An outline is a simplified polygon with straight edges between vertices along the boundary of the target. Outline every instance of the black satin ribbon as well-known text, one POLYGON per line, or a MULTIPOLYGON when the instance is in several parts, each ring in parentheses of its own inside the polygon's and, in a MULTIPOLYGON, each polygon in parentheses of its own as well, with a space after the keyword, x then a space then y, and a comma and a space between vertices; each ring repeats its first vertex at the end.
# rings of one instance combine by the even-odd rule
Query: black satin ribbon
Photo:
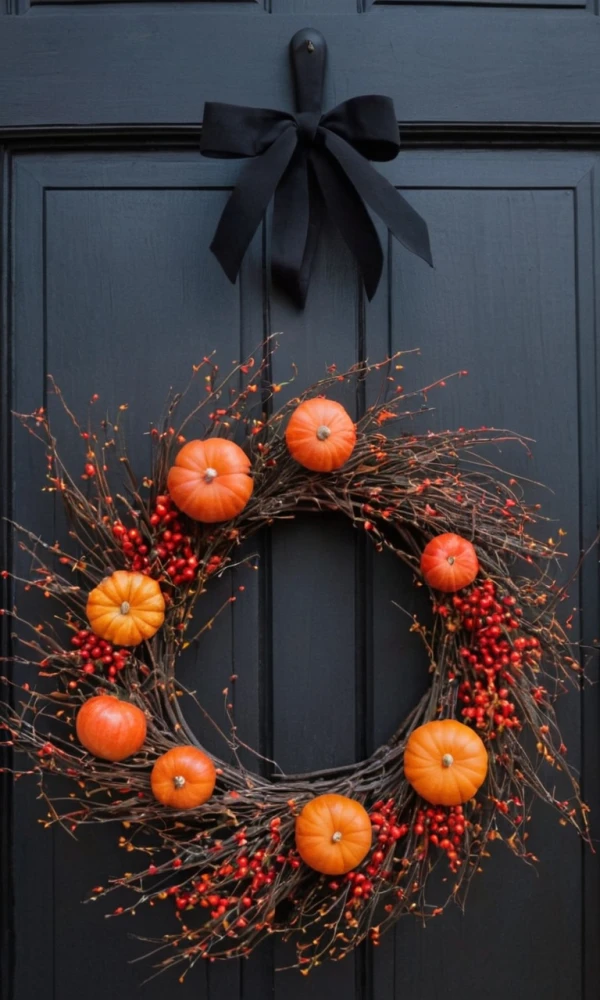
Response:
POLYGON ((223 212, 210 247, 230 280, 235 283, 245 253, 274 196, 271 251, 273 278, 302 309, 305 303, 323 215, 327 211, 357 260, 369 300, 376 292, 383 268, 383 251, 367 205, 403 245, 432 265, 427 223, 368 161, 390 161, 399 153, 399 130, 392 100, 376 94, 349 99, 323 116, 321 109, 326 47, 323 36, 309 28, 294 37, 291 46, 299 110, 297 114, 211 102, 205 105, 201 151, 206 157, 250 159, 223 212))

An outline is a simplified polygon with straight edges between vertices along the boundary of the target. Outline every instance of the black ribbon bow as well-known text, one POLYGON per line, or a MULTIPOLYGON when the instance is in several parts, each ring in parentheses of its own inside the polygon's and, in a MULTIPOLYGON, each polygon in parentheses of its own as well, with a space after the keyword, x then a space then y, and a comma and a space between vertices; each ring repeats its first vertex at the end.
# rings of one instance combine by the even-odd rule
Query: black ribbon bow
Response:
POLYGON ((383 252, 367 204, 383 221, 395 237, 411 251, 432 264, 427 223, 368 161, 391 161, 399 152, 399 132, 392 99, 376 95, 351 98, 322 116, 321 109, 327 46, 322 35, 311 28, 296 33, 290 45, 296 88, 298 114, 210 102, 205 105, 201 151, 204 155, 219 158, 252 157, 227 203, 210 246, 229 279, 235 283, 244 255, 274 195, 272 250, 272 277, 302 309, 305 302, 322 219, 326 209, 357 261, 369 300, 375 294, 383 268, 383 252))

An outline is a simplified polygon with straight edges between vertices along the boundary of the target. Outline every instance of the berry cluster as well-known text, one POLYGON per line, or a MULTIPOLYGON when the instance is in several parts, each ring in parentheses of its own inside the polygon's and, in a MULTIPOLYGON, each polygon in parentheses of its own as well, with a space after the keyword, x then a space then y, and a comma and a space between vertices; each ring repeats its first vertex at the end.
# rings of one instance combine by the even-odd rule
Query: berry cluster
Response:
POLYGON ((164 579, 175 586, 190 585, 195 582, 202 567, 207 576, 219 570, 223 559, 216 555, 209 557, 206 565, 202 565, 194 551, 191 537, 186 534, 178 512, 169 495, 158 495, 150 520, 155 535, 150 546, 138 528, 128 528, 119 520, 112 525, 112 532, 117 542, 127 559, 129 565, 132 570, 164 579))
MULTIPOLYGON (((158 898, 174 897, 176 909, 180 911, 192 909, 197 906, 209 910, 212 919, 220 922, 219 926, 228 925, 228 936, 235 936, 235 927, 242 929, 248 924, 248 912, 262 903, 264 890, 271 886, 278 875, 278 866, 288 865, 292 869, 300 868, 300 861, 295 851, 291 849, 284 853, 275 853, 281 838, 279 830, 281 819, 276 816, 269 825, 269 848, 260 848, 251 853, 243 851, 247 844, 245 830, 236 831, 233 838, 242 852, 218 865, 212 874, 203 873, 200 879, 188 887, 174 886, 158 894, 158 898), (235 887, 234 894, 226 893, 227 888, 235 887)), ((151 864, 147 873, 151 875, 157 874, 158 869, 151 864)), ((176 866, 179 859, 175 859, 172 865, 176 866)))
POLYGON ((104 670, 111 679, 115 679, 118 673, 124 669, 128 662, 130 655, 130 650, 122 648, 116 649, 111 643, 103 639, 99 639, 94 633, 88 630, 78 630, 71 639, 71 644, 77 651, 75 655, 79 657, 81 669, 86 674, 91 675, 104 670))
POLYGON ((408 824, 399 824, 394 800, 390 798, 386 801, 380 800, 375 803, 370 814, 371 821, 378 846, 372 856, 371 863, 376 869, 383 862, 385 848, 389 847, 408 833, 409 829, 408 824))
POLYGON ((464 839, 465 831, 470 824, 465 818, 462 805, 448 807, 432 806, 418 810, 413 826, 413 831, 416 835, 425 837, 424 846, 432 845, 445 851, 452 871, 455 872, 461 865, 460 855, 464 839))
POLYGON ((537 638, 513 634, 521 627, 522 611, 514 597, 508 595, 499 599, 496 584, 489 579, 465 596, 454 595, 451 605, 458 617, 458 626, 471 634, 471 643, 459 649, 463 664, 475 678, 464 677, 458 689, 458 700, 463 706, 461 714, 465 723, 472 723, 477 729, 486 730, 491 739, 505 729, 522 728, 511 695, 511 689, 515 684, 519 672, 526 666, 536 666, 541 656, 540 643, 537 638))
POLYGON ((176 586, 193 583, 198 575, 199 560, 193 551, 190 536, 184 534, 184 528, 179 518, 179 513, 174 506, 170 497, 166 494, 157 496, 154 510, 150 517, 150 522, 156 533, 155 550, 156 556, 170 580, 176 586))
POLYGON ((494 581, 487 579, 480 585, 473 587, 471 591, 465 595, 453 595, 452 600, 452 606, 457 611, 461 621, 461 625, 466 631, 474 632, 489 639, 496 639, 500 637, 504 630, 509 631, 518 628, 523 612, 518 606, 515 598, 507 595, 498 601, 497 587, 494 581))
POLYGON ((150 575, 152 571, 149 555, 150 549, 139 530, 135 528, 128 529, 118 520, 112 527, 112 531, 114 538, 126 557, 131 570, 150 575))
POLYGON ((493 738, 504 729, 520 728, 521 724, 519 719, 515 713, 515 705, 510 699, 510 692, 508 687, 497 687, 495 679, 484 682, 478 679, 474 682, 467 680, 462 682, 459 688, 458 699, 464 706, 461 713, 465 722, 473 722, 477 729, 490 729, 489 736, 493 738))
MULTIPOLYGON (((370 897, 375 889, 375 879, 389 879, 393 873, 384 867, 386 860, 391 864, 390 848, 410 831, 407 824, 399 824, 394 799, 388 799, 387 801, 379 800, 373 805, 370 817, 375 838, 375 845, 362 870, 350 871, 339 880, 330 881, 327 886, 334 892, 340 890, 344 884, 350 884, 343 918, 350 927, 358 926, 357 911, 370 897)), ((371 936, 373 943, 379 943, 377 934, 371 936)))

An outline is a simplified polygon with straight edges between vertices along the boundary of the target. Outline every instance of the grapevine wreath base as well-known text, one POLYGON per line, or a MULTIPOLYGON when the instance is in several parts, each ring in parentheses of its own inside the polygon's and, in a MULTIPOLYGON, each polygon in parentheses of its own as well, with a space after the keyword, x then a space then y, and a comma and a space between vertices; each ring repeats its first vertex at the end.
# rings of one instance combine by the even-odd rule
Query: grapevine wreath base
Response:
POLYGON ((165 420, 151 429, 153 468, 139 481, 133 473, 118 424, 94 417, 101 403, 92 396, 88 424, 80 426, 53 382, 51 387, 83 442, 82 470, 66 470, 44 409, 20 419, 47 449, 47 490, 60 494, 69 520, 70 545, 48 544, 17 524, 22 549, 32 557, 32 574, 21 582, 59 603, 53 619, 29 621, 12 608, 20 673, 2 710, 6 740, 31 758, 27 773, 36 775, 49 819, 73 833, 85 824, 115 822, 134 871, 91 890, 93 899, 125 886, 132 890, 131 905, 116 908, 116 915, 164 900, 179 921, 153 949, 161 969, 180 964, 183 974, 199 960, 248 956, 263 938, 276 934, 296 944, 297 966, 305 973, 325 959, 341 959, 367 937, 376 945, 385 930, 402 915, 437 916, 451 899, 461 902, 492 841, 501 840, 523 859, 533 860, 525 831, 532 797, 541 798, 588 840, 586 812, 556 724, 553 703, 569 675, 578 680, 581 663, 556 612, 566 593, 555 583, 561 557, 553 541, 538 541, 530 532, 541 512, 524 501, 519 485, 482 453, 509 443, 528 445, 513 433, 489 429, 415 433, 414 420, 434 386, 408 394, 395 382, 399 359, 335 371, 278 410, 273 404, 281 387, 269 383, 271 342, 223 378, 211 357, 197 366, 188 391, 170 399, 165 420), (282 517, 336 510, 371 540, 377 551, 390 550, 413 570, 415 586, 430 586, 432 622, 411 624, 422 637, 431 679, 430 688, 386 744, 358 765, 305 775, 284 775, 261 759, 256 774, 243 765, 229 697, 225 698, 230 726, 223 760, 211 759, 185 721, 184 707, 193 697, 176 678, 181 650, 201 638, 191 616, 213 577, 240 563, 242 542, 282 517), (376 373, 381 392, 356 425, 330 396, 376 373), (53 798, 49 779, 58 774, 71 780, 71 796, 53 798), (443 899, 430 900, 434 868, 442 871, 443 899), (47 681, 20 683, 25 664, 47 681), (405 422, 395 435, 389 428, 401 416, 405 422))

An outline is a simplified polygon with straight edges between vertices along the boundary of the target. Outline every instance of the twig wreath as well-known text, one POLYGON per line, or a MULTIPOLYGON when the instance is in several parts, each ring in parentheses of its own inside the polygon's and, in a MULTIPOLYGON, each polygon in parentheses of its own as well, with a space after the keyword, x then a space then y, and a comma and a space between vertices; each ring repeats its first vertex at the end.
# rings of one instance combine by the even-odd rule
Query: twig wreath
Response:
POLYGON ((527 442, 511 432, 488 429, 414 433, 413 422, 429 389, 406 394, 396 383, 397 359, 335 371, 273 413, 278 386, 268 383, 270 344, 259 358, 240 363, 223 379, 211 357, 196 367, 187 394, 201 381, 200 399, 182 419, 183 394, 171 397, 163 424, 151 427, 154 460, 148 476, 137 480, 115 423, 93 419, 95 395, 87 428, 78 423, 54 382, 52 388, 84 443, 84 475, 66 470, 44 409, 20 418, 46 446, 48 489, 59 494, 66 508, 72 551, 43 541, 19 525, 22 549, 32 557, 32 577, 21 582, 58 601, 61 610, 52 621, 30 622, 11 609, 22 654, 12 658, 47 679, 38 690, 16 683, 1 712, 8 742, 26 755, 49 811, 47 824, 58 823, 71 832, 90 823, 124 822, 123 847, 143 852, 141 869, 92 890, 92 899, 124 886, 133 890, 131 907, 169 900, 180 923, 155 945, 160 969, 248 955, 267 936, 277 934, 296 943, 297 965, 304 974, 326 959, 341 959, 366 938, 374 942, 401 915, 438 916, 450 900, 461 902, 492 841, 502 840, 520 857, 532 862, 526 827, 532 797, 541 798, 588 841, 587 811, 558 730, 553 705, 569 676, 580 679, 580 658, 556 612, 566 592, 555 580, 562 555, 553 541, 538 541, 530 532, 541 512, 525 502, 520 485, 481 454, 482 447, 527 442), (261 776, 243 765, 234 718, 226 735, 227 759, 213 759, 190 729, 181 705, 192 696, 177 679, 178 657, 201 633, 191 634, 194 609, 213 578, 239 562, 241 542, 282 518, 324 510, 342 513, 381 550, 387 549, 408 565, 431 596, 432 623, 411 625, 422 637, 431 680, 429 689, 387 743, 358 765, 304 775, 261 776), (384 389, 356 425, 329 393, 378 371, 384 389), (71 797, 52 797, 46 786, 54 774, 71 779, 71 797), (430 875, 441 868, 444 900, 432 903, 430 875), (402 416, 408 428, 391 436, 388 424, 402 416), (557 771, 562 772, 563 798, 557 798, 557 771))

